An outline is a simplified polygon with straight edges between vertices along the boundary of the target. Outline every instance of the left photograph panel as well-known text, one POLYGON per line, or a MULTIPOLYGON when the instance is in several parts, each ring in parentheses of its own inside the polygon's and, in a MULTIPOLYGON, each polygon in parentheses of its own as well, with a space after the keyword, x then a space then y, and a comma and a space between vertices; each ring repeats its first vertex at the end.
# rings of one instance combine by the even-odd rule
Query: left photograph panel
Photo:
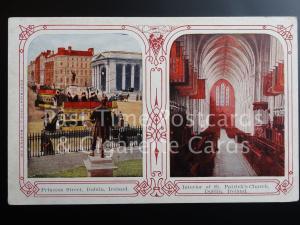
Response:
POLYGON ((99 34, 42 34, 33 39, 28 47, 27 62, 27 98, 28 118, 27 135, 28 177, 34 178, 69 177, 142 177, 142 126, 141 122, 142 112, 142 90, 143 86, 142 63, 142 52, 138 42, 128 34, 118 33, 103 33, 99 34))

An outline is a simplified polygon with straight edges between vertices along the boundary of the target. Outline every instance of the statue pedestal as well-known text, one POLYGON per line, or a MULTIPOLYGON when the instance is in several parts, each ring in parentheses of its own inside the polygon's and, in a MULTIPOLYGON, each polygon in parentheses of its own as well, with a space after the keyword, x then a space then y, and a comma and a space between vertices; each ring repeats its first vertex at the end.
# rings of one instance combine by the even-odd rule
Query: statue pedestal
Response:
POLYGON ((114 169, 118 168, 113 164, 112 159, 102 158, 99 156, 88 156, 88 159, 84 160, 84 163, 88 173, 89 178, 90 177, 112 177, 113 175, 113 169, 114 169))

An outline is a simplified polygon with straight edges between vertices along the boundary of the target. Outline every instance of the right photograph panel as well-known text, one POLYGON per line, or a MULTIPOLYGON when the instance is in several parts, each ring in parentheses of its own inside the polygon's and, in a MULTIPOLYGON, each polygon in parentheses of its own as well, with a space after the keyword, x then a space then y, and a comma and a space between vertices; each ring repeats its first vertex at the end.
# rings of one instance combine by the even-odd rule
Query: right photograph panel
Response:
POLYGON ((181 36, 174 41, 171 47, 169 84, 170 96, 170 177, 235 177, 244 176, 284 176, 284 118, 285 114, 284 73, 284 52, 280 41, 268 34, 190 34, 181 36))

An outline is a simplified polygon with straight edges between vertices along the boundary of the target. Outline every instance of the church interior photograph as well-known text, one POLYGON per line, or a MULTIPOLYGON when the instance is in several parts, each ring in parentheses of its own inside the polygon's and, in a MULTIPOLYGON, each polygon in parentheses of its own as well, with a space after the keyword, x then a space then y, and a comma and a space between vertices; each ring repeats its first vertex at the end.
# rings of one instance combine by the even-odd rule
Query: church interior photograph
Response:
POLYGON ((248 34, 189 34, 178 37, 172 44, 170 51, 169 91, 170 97, 170 175, 174 177, 188 177, 192 176, 201 177, 264 176, 284 176, 284 119, 285 115, 284 106, 285 102, 284 85, 284 49, 279 40, 275 37, 268 34, 248 34))

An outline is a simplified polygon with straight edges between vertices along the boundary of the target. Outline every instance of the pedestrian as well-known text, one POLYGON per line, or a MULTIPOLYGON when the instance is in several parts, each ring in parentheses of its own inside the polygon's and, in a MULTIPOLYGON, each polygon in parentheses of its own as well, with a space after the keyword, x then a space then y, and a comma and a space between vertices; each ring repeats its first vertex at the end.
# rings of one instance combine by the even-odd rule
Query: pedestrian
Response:
POLYGON ((87 100, 86 94, 87 93, 83 92, 81 97, 81 101, 86 102, 87 100))
POLYGON ((102 106, 105 106, 106 108, 108 101, 108 97, 104 94, 103 93, 101 102, 102 106))
POLYGON ((113 115, 113 124, 114 126, 118 126, 119 120, 119 118, 116 114, 114 110, 113 115))
POLYGON ((57 102, 57 106, 61 106, 63 101, 62 96, 62 95, 59 90, 57 90, 55 96, 57 102))
POLYGON ((120 111, 118 116, 119 118, 120 127, 123 127, 124 125, 124 119, 121 111, 120 111))
POLYGON ((57 106, 57 99, 55 95, 52 99, 53 105, 56 109, 57 106))
POLYGON ((68 101, 71 102, 73 101, 73 99, 69 91, 67 94, 68 101))
POLYGON ((92 92, 91 95, 90 99, 88 100, 93 101, 94 101, 98 102, 99 100, 96 94, 94 93, 96 92, 92 92))
POLYGON ((55 154, 52 142, 49 136, 44 132, 42 132, 41 137, 41 150, 43 153, 43 155, 51 155, 55 154))
POLYGON ((94 111, 91 115, 90 119, 95 122, 95 125, 93 129, 93 137, 90 156, 94 156, 98 139, 100 138, 101 139, 100 150, 100 154, 101 158, 104 158, 104 146, 105 142, 109 139, 109 132, 111 128, 112 124, 112 118, 111 111, 106 109, 101 106, 99 108, 94 111))
POLYGON ((48 125, 50 122, 50 117, 49 113, 47 113, 41 118, 44 119, 44 127, 46 131, 48 125))
POLYGON ((77 94, 76 94, 73 99, 73 102, 78 102, 79 100, 79 98, 77 94))

